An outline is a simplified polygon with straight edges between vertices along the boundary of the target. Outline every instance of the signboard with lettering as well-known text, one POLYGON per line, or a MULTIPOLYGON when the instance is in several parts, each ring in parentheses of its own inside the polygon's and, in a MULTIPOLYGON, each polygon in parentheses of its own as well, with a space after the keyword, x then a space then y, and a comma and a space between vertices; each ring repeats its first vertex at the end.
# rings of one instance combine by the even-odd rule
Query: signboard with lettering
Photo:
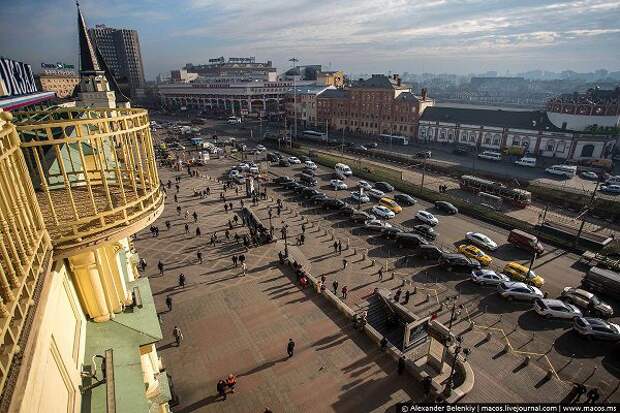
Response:
POLYGON ((211 63, 224 63, 225 61, 224 57, 222 55, 222 57, 210 59, 208 60, 210 64, 211 63))
POLYGON ((5 58, 0 58, 0 96, 16 96, 33 93, 38 91, 34 78, 31 65, 5 58))
POLYGON ((46 69, 74 69, 74 65, 72 64, 66 64, 61 62, 53 63, 45 63, 41 62, 41 68, 46 69))
POLYGON ((254 63, 255 61, 255 57, 248 57, 244 58, 238 57, 231 57, 227 60, 230 62, 243 63, 254 63))

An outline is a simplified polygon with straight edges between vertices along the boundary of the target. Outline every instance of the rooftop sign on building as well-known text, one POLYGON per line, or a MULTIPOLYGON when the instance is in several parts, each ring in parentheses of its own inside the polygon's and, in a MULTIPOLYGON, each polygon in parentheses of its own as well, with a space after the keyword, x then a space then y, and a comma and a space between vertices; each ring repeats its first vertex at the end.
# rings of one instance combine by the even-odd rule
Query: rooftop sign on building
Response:
POLYGON ((9 59, 2 57, 0 60, 0 96, 6 97, 17 96, 33 93, 38 91, 34 78, 31 65, 9 59))

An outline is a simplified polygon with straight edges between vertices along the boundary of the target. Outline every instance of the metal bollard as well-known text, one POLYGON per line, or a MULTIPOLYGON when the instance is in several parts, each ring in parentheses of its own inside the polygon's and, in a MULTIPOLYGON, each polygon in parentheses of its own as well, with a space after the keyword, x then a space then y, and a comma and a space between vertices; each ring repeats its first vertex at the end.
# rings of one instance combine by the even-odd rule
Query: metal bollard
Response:
POLYGON ((427 293, 426 296, 426 302, 429 302, 430 300, 430 294, 427 293))
POLYGON ((417 290, 417 286, 414 286, 413 289, 412 294, 416 294, 417 290))
POLYGON ((545 377, 546 380, 549 380, 553 378, 554 374, 552 369, 550 367, 547 371, 547 373, 545 377))
POLYGON ((372 266, 375 266, 376 261, 377 260, 373 259, 370 261, 372 262, 372 266))
POLYGON ((528 366, 530 362, 531 358, 529 355, 527 356, 525 356, 522 364, 525 366, 528 366))
POLYGON ((473 321, 470 320, 468 326, 468 331, 472 331, 473 330, 475 325, 473 321))
POLYGON ((358 249, 354 248, 354 254, 352 255, 357 255, 357 250, 358 249))
POLYGON ((492 338, 492 334, 491 332, 487 332, 486 339, 486 341, 490 341, 492 338))
POLYGON ((510 346, 507 342, 504 346, 503 350, 501 351, 505 354, 509 353, 510 351, 510 346))

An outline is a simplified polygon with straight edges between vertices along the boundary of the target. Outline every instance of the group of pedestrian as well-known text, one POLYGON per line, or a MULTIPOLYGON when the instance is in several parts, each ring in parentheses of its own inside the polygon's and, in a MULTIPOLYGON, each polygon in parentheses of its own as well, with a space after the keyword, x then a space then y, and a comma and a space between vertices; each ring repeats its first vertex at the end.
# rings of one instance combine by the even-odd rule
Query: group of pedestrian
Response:
MULTIPOLYGON (((400 287, 395 293, 394 297, 394 301, 396 302, 400 302, 400 299, 402 294, 402 290, 400 287)), ((410 294, 411 294, 409 290, 406 290, 404 295, 404 299, 402 303, 403 304, 408 304, 410 298, 410 294)))
POLYGON ((444 193, 447 192, 447 185, 439 185, 439 189, 438 187, 440 193, 444 193))
POLYGON ((235 392, 235 387, 237 383, 236 375, 230 373, 226 379, 220 379, 217 384, 217 391, 219 396, 223 398, 221 399, 226 401, 228 392, 233 393, 235 392))
MULTIPOLYGON (((341 295, 342 299, 346 299, 348 295, 348 287, 349 286, 345 285, 341 288, 341 295)), ((336 280, 335 279, 332 283, 332 284, 334 295, 337 295, 338 293, 339 282, 336 280)))
POLYGON ((158 237, 159 235, 159 228, 160 227, 151 225, 150 227, 150 231, 152 235, 152 237, 158 237))
POLYGON ((340 240, 336 241, 334 241, 333 245, 334 253, 338 253, 338 255, 341 255, 342 253, 342 244, 340 240))

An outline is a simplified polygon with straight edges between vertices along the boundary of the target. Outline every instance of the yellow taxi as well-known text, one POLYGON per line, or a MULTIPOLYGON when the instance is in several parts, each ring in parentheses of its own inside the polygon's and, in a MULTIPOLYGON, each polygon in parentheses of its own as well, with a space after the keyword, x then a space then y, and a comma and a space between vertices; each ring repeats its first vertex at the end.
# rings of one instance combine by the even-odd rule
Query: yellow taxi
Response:
POLYGON ((473 245, 461 245, 457 248, 459 252, 466 256, 477 260, 480 264, 484 266, 488 266, 492 262, 492 258, 477 247, 473 245))
POLYGON ((536 286, 536 287, 540 287, 544 285, 544 278, 538 275, 533 271, 528 271, 528 266, 523 265, 517 262, 510 262, 503 268, 503 273, 515 280, 536 286))
POLYGON ((402 212, 402 207, 393 199, 386 197, 384 197, 379 200, 379 204, 389 209, 396 214, 402 212))

